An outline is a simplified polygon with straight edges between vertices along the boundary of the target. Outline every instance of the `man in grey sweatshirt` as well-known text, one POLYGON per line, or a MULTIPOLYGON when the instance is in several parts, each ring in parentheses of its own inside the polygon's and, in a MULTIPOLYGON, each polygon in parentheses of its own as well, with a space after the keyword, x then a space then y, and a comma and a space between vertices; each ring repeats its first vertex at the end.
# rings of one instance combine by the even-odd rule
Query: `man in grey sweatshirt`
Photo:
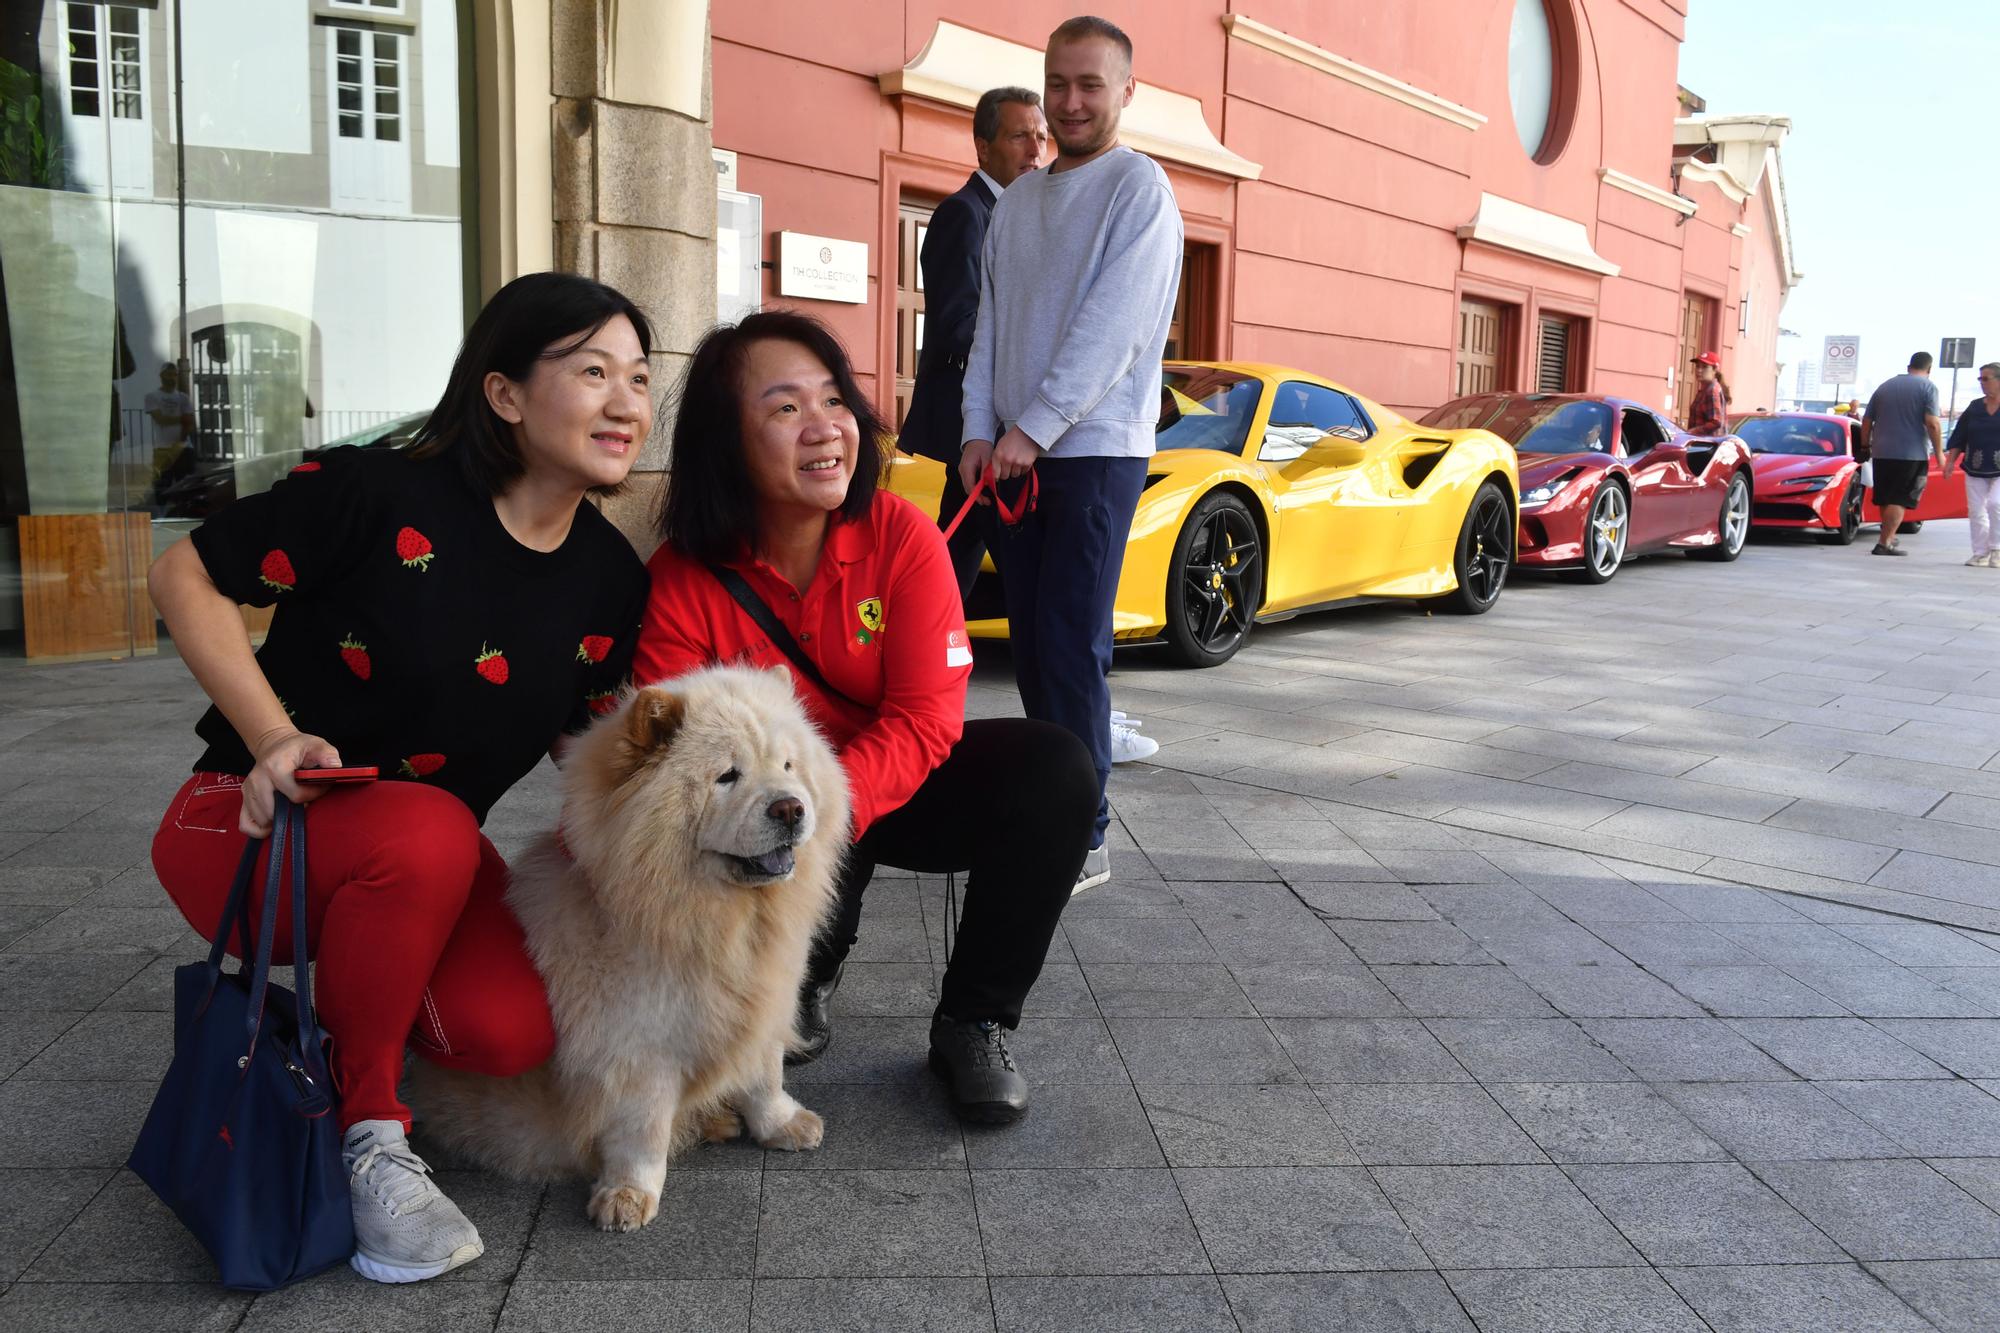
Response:
POLYGON ((1078 877, 1078 891, 1109 878, 1103 786, 1110 769, 1111 614, 1127 537, 1154 445, 1162 385, 1161 359, 1173 311, 1184 244, 1180 214, 1163 170, 1150 159, 1117 143, 1119 116, 1134 94, 1131 40, 1106 20, 1080 16, 1057 27, 1046 48, 1044 105, 1058 153, 1050 167, 1019 177, 997 203, 987 232, 979 316, 964 383, 961 476, 969 490, 989 465, 1003 485, 1034 471, 1040 488, 1036 508, 1019 527, 1000 531, 1011 650, 1026 714, 1070 729, 1089 747, 1100 779, 1096 837, 1078 877))

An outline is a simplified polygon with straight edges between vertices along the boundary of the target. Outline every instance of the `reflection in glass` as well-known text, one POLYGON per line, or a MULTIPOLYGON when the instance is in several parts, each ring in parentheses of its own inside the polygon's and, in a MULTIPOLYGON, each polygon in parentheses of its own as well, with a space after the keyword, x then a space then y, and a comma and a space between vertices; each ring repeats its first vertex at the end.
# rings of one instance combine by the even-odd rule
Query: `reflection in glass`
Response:
POLYGON ((1545 0, 1516 0, 1510 26, 1509 43, 1508 84, 1514 123, 1523 148, 1531 158, 1540 158, 1546 142, 1551 114, 1555 75, 1553 34, 1545 0))
POLYGON ((148 651, 155 627, 142 576, 153 555, 219 508, 260 491, 334 441, 397 445, 436 397, 464 328, 457 0, 167 0, 131 4, 20 0, 27 17, 0 34, 0 510, 0 657, 62 658, 148 651), (393 31, 375 28, 369 12, 395 15, 393 31))

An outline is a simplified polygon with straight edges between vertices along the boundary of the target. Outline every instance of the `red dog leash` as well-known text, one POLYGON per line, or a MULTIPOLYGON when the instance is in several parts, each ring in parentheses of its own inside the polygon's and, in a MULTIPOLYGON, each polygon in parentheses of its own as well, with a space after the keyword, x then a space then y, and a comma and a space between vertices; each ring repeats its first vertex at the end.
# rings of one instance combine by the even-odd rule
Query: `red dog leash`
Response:
POLYGON ((1031 468, 1026 475, 1027 482, 1022 491, 1018 509, 1010 509, 998 491, 991 463, 987 467, 961 507, 944 531, 945 540, 949 540, 972 510, 982 493, 990 493, 999 516, 1006 526, 1018 526, 1035 508, 1038 495, 1038 477, 1031 468))

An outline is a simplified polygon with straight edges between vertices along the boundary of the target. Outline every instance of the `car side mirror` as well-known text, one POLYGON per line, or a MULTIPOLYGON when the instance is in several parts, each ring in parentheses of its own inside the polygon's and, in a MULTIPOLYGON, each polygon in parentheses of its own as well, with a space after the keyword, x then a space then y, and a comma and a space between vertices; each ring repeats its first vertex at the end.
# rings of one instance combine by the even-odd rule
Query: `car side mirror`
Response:
POLYGON ((1278 463, 1289 462, 1300 458, 1324 436, 1314 428, 1295 426, 1273 426, 1266 432, 1257 454, 1258 461, 1278 463))

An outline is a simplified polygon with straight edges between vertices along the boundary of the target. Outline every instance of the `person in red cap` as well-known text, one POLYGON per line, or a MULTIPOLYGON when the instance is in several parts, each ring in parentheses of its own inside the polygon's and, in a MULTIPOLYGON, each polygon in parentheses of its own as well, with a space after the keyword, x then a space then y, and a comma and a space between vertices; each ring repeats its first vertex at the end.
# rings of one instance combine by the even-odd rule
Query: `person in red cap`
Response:
POLYGON ((1687 429, 1694 436, 1719 437, 1728 434, 1726 417, 1729 398, 1728 387, 1720 372, 1718 355, 1711 351, 1703 351, 1692 362, 1697 384, 1687 417, 1687 429))

